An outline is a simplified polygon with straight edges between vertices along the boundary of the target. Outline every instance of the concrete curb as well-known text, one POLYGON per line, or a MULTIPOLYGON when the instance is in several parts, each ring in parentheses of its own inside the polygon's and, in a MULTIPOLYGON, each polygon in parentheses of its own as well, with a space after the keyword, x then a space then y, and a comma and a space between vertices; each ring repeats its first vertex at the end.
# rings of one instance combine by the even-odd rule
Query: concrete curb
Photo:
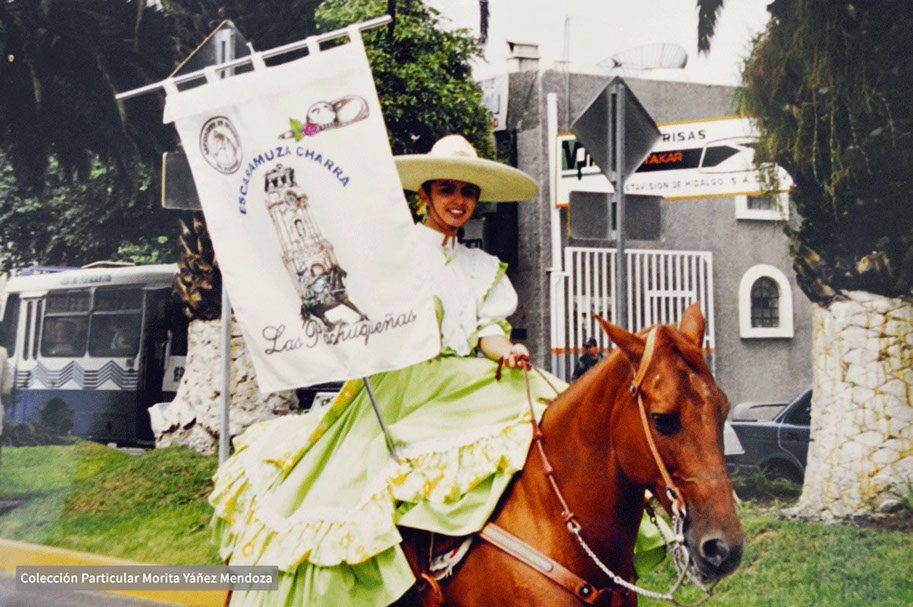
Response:
MULTIPOLYGON (((113 566, 128 565, 142 565, 146 564, 117 558, 22 542, 0 538, 0 570, 15 574, 17 565, 113 566)), ((228 595, 227 591, 157 590, 118 590, 109 592, 170 604, 194 607, 224 607, 228 595)))

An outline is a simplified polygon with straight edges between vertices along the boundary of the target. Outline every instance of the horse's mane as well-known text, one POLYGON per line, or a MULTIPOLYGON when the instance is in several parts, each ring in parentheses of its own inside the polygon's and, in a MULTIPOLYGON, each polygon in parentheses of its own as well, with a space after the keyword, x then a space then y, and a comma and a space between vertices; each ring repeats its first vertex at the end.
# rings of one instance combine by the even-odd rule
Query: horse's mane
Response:
MULTIPOLYGON (((618 347, 614 347, 607 357, 598 363, 558 396, 549 408, 568 400, 572 401, 603 396, 619 382, 624 382, 627 377, 633 377, 635 370, 618 347), (630 368, 630 375, 626 374, 623 378, 612 381, 611 373, 619 372, 618 368, 630 368)), ((668 342, 670 347, 677 352, 691 369, 700 374, 711 374, 701 347, 688 340, 675 325, 658 325, 657 348, 668 342)), ((638 331, 637 336, 645 338, 650 328, 638 331)))

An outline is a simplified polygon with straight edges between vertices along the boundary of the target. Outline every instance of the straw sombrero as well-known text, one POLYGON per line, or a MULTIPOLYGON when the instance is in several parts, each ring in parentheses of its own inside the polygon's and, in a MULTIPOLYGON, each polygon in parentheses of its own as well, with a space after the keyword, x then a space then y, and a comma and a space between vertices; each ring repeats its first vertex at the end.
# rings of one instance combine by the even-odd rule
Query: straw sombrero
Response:
POLYGON ((402 155, 394 157, 404 190, 418 191, 423 183, 436 179, 452 179, 471 183, 481 188, 480 202, 501 202, 525 200, 536 196, 538 188, 536 182, 524 172, 504 164, 479 157, 474 147, 462 135, 449 135, 438 140, 427 154, 402 155))

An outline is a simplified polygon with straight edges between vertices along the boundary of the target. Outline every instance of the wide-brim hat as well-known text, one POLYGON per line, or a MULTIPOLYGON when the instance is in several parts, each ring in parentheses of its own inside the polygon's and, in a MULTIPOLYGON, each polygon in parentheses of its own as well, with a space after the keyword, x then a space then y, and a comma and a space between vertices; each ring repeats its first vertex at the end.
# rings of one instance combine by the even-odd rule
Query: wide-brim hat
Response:
POLYGON ((425 182, 438 179, 451 179, 472 183, 480 188, 480 202, 503 202, 527 200, 535 196, 538 190, 536 182, 526 173, 502 163, 478 157, 476 150, 465 138, 459 135, 449 135, 438 140, 427 154, 402 155, 394 157, 404 190, 418 191, 425 182))

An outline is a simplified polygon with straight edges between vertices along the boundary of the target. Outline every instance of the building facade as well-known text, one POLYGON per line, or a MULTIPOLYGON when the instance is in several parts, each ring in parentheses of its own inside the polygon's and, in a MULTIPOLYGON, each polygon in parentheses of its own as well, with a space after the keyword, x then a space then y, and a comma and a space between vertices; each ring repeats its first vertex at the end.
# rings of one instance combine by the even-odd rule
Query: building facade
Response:
MULTIPOLYGON (((732 401, 787 401, 811 383, 812 306, 796 284, 788 255, 788 239, 784 229, 791 220, 787 195, 761 195, 757 185, 734 186, 737 180, 749 182, 745 160, 751 160, 751 137, 727 135, 714 141, 714 132, 746 121, 735 115, 734 87, 627 78, 625 83, 660 127, 670 152, 655 155, 647 161, 675 168, 692 162, 691 179, 665 183, 669 186, 695 186, 681 196, 628 198, 625 208, 625 262, 628 269, 627 328, 636 330, 655 322, 675 322, 686 305, 699 300, 708 322, 707 350, 719 383, 732 401)), ((583 193, 602 178, 569 132, 574 121, 609 83, 612 77, 536 69, 508 74, 488 91, 495 91, 496 133, 499 157, 537 178, 541 192, 537 201, 481 208, 480 221, 468 231, 511 265, 508 273, 519 293, 521 305, 512 320, 516 338, 531 346, 536 362, 566 377, 586 338, 599 332, 593 318, 597 313, 616 322, 613 280, 616 243, 612 235, 594 237, 587 231, 599 221, 598 204, 605 194, 583 193), (575 214, 565 203, 569 189, 575 214)), ((654 171, 639 176, 643 191, 677 173, 654 171)), ((609 347, 604 335, 596 335, 602 346, 609 347)))

